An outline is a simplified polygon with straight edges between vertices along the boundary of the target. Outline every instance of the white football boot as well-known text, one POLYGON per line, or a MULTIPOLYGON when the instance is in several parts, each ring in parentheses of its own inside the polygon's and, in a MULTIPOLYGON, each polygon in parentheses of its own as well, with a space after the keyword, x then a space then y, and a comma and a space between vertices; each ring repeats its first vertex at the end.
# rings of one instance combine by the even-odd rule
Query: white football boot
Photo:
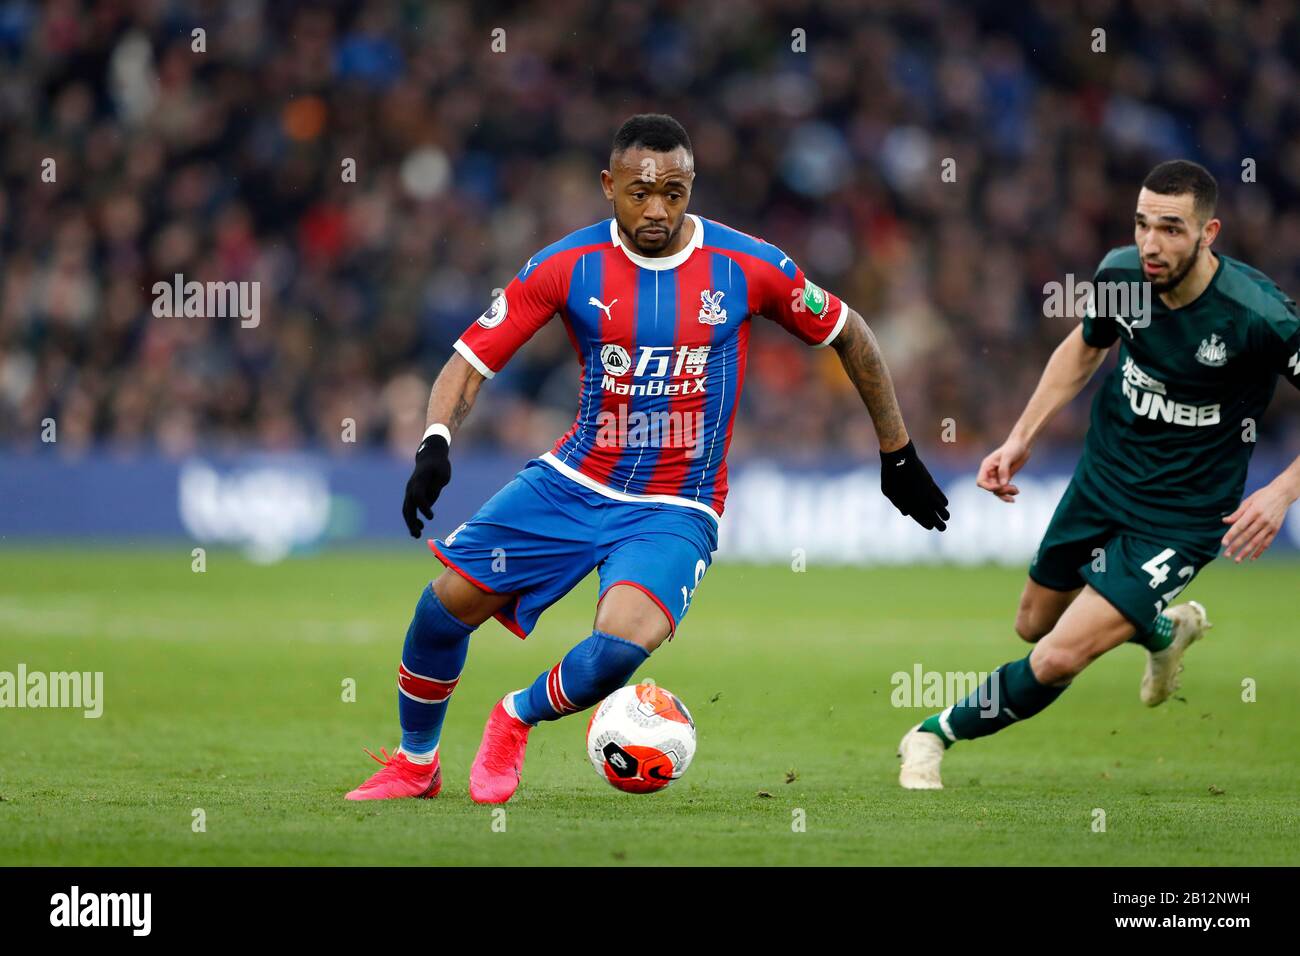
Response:
POLYGON ((1183 669, 1182 659, 1188 647, 1202 636, 1213 625, 1208 621, 1205 609, 1199 602, 1191 601, 1168 608, 1163 614, 1174 621, 1174 630, 1172 642, 1166 649, 1155 652, 1148 651, 1148 658, 1140 689, 1141 702, 1150 707, 1156 706, 1163 702, 1180 687, 1179 675, 1183 669))
POLYGON ((902 759, 899 782, 903 788, 914 790, 932 790, 943 789, 940 773, 940 765, 946 749, 943 742, 934 734, 920 730, 918 724, 906 733, 899 745, 898 754, 902 759))

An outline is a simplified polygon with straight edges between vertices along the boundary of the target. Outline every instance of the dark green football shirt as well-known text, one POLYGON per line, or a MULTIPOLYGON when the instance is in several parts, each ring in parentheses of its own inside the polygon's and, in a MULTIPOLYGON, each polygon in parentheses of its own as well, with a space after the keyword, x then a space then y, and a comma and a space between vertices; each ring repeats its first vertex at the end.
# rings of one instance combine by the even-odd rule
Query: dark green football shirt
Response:
MULTIPOLYGON (((1165 534, 1197 541, 1224 533, 1221 518, 1235 510, 1241 498, 1257 425, 1273 394, 1278 374, 1300 388, 1300 322, 1295 303, 1261 272, 1222 254, 1212 282, 1195 301, 1172 311, 1148 287, 1149 321, 1145 325, 1133 302, 1125 312, 1122 300, 1102 294, 1108 287, 1099 284, 1095 304, 1083 320, 1083 338, 1092 347, 1107 347, 1120 340, 1119 364, 1105 377, 1092 405, 1091 424, 1075 479, 1113 507, 1118 518, 1138 530, 1153 527, 1165 534)), ((1096 270, 1095 283, 1145 283, 1136 245, 1111 250, 1096 270)))

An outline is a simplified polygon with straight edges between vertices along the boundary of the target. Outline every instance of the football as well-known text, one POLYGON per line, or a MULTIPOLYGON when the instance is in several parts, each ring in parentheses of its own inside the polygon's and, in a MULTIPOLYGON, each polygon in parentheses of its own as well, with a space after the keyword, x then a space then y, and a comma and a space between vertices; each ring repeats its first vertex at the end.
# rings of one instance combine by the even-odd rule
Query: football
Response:
POLYGON ((695 724, 687 708, 678 697, 650 681, 622 688, 605 698, 594 711, 588 725, 587 738, 588 755, 598 774, 615 788, 630 793, 648 793, 662 790, 683 775, 691 763, 696 747, 695 724))

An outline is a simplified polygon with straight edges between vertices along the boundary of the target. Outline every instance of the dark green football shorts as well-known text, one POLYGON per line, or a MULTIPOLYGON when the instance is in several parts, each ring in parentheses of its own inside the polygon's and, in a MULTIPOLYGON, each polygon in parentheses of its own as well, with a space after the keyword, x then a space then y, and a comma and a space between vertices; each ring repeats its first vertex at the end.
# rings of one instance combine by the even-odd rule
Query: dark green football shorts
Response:
POLYGON ((1076 479, 1071 481, 1052 518, 1029 569, 1030 578, 1044 587, 1068 592, 1090 584, 1144 634, 1150 630, 1157 615, 1170 605, 1201 569, 1219 554, 1220 537, 1150 527, 1138 529, 1119 521, 1110 510, 1076 479))

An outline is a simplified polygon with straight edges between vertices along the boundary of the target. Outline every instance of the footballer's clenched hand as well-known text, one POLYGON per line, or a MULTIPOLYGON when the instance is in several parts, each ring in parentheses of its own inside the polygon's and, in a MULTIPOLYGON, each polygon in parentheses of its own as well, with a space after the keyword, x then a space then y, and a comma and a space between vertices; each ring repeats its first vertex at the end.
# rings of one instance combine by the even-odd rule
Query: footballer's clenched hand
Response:
POLYGON ((981 488, 989 491, 1004 502, 1014 503, 1014 498, 1019 492, 1019 488, 1011 482, 1011 478, 1027 463, 1030 453, 1030 446, 1017 439, 1010 438, 1004 444, 986 457, 981 464, 977 478, 977 485, 981 488))
POLYGON ((904 447, 891 452, 881 451, 881 485, 883 494, 906 516, 910 517, 924 528, 944 530, 949 519, 948 500, 919 458, 913 443, 909 441, 904 447))
POLYGON ((449 442, 440 434, 431 434, 423 440, 415 456, 415 467, 406 485, 402 514, 411 536, 418 538, 424 528, 419 513, 427 520, 432 520, 432 506, 436 501, 441 491, 450 482, 449 442))

